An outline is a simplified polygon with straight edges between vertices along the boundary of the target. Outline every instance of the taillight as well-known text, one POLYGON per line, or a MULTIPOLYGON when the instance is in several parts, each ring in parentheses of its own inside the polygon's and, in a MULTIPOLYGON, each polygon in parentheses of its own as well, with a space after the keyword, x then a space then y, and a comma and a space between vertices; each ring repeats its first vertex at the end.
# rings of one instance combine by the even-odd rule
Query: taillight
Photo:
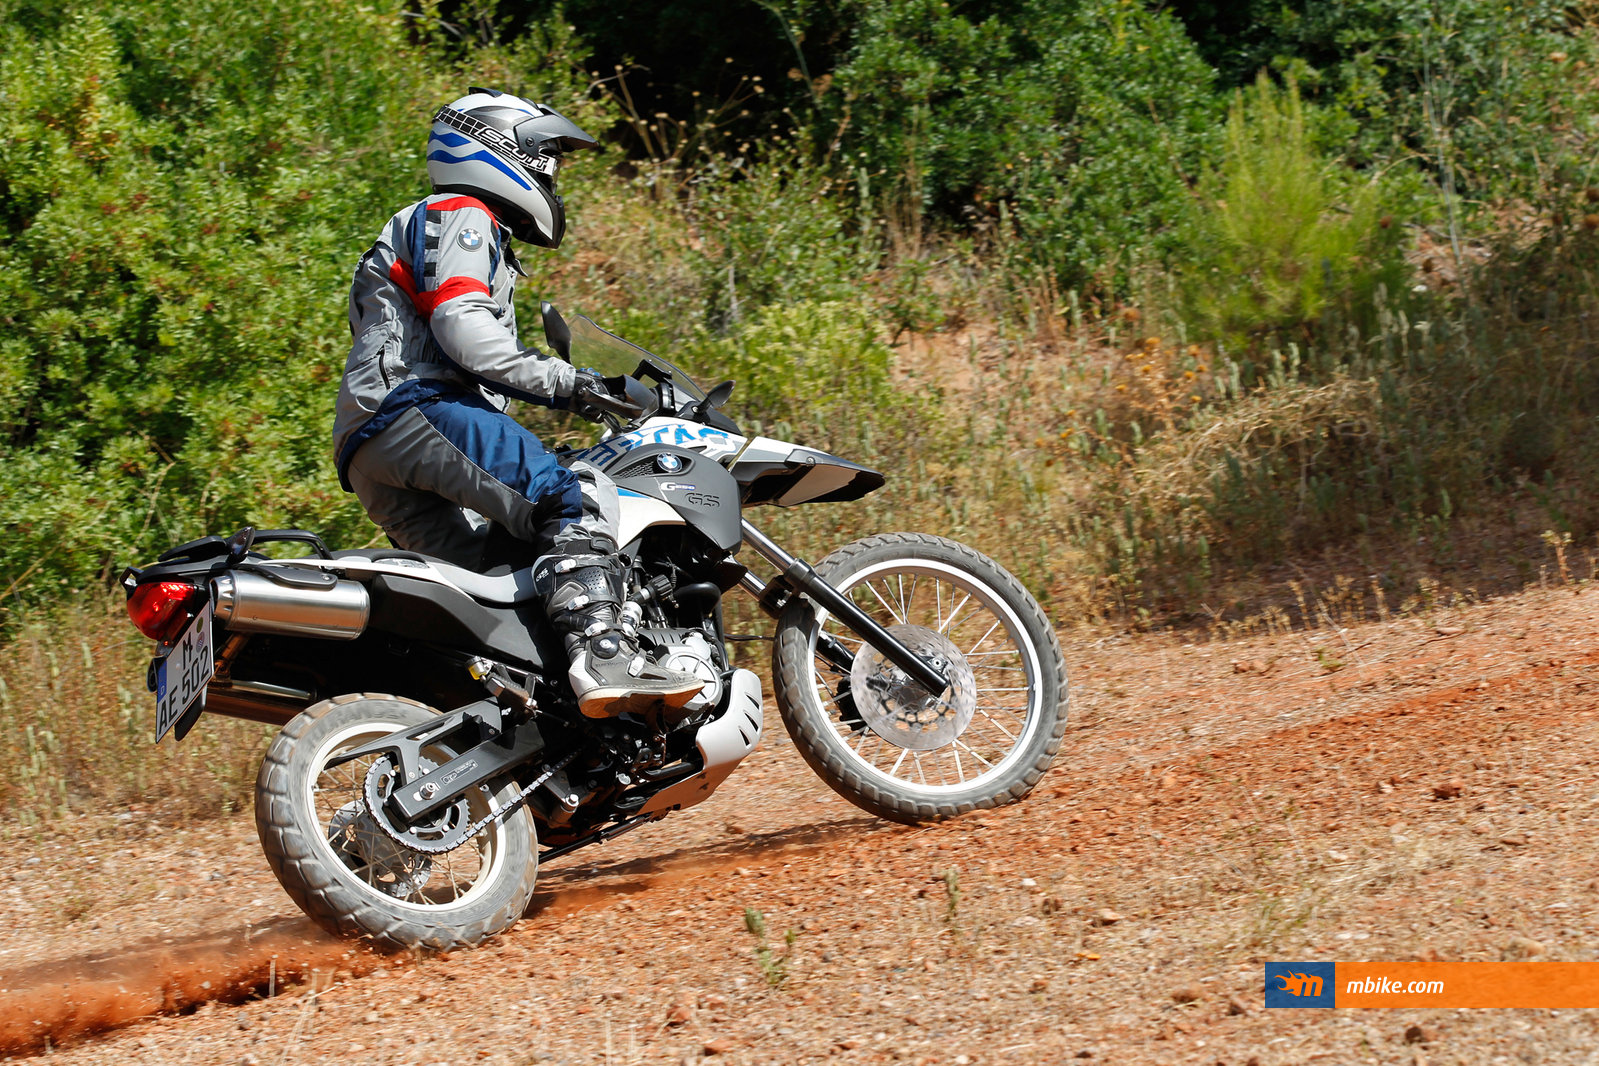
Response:
POLYGON ((163 581, 144 584, 137 587, 128 599, 127 610, 134 625, 147 637, 163 643, 169 642, 177 637, 190 616, 201 609, 205 592, 202 588, 186 582, 163 581))

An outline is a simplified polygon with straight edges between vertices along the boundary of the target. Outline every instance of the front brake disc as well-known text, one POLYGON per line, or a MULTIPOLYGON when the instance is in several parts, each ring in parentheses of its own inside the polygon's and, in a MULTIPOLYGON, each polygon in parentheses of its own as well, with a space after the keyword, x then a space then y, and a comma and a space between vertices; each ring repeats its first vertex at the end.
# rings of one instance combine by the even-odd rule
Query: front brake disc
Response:
POLYGON ((857 710, 868 726, 882 738, 899 747, 920 751, 932 750, 951 743, 966 729, 976 711, 976 690, 974 674, 965 657, 949 638, 927 627, 903 624, 887 627, 887 631, 918 656, 929 661, 944 674, 951 686, 942 696, 934 696, 869 645, 862 646, 850 670, 850 689, 857 710))

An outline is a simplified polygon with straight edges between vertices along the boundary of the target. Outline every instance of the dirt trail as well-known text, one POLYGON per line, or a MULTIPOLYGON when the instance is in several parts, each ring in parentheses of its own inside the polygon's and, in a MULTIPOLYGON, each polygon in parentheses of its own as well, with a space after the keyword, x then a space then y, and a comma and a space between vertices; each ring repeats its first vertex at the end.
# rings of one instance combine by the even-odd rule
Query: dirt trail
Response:
MULTIPOLYGON (((35 964, 0 973, 0 1054, 46 1050, 160 1014, 182 1014, 208 1002, 237 1003, 277 993, 323 972, 359 977, 385 965, 386 956, 329 936, 305 918, 281 918, 241 934, 200 933, 180 938, 152 938, 134 945, 35 964)), ((785 828, 694 851, 680 850, 628 860, 578 874, 557 870, 543 878, 527 913, 527 920, 560 920, 621 899, 678 884, 688 878, 727 872, 752 861, 773 862, 818 854, 833 840, 878 822, 865 816, 829 823, 785 828)))
POLYGON ((1026 804, 934 826, 896 827, 858 813, 815 781, 776 727, 750 764, 705 806, 548 867, 526 921, 484 949, 438 958, 385 957, 320 937, 261 883, 243 819, 219 831, 237 869, 189 933, 120 946, 126 929, 182 920, 196 898, 141 900, 41 930, 0 957, 0 1046, 21 1053, 52 1045, 63 1062, 317 1062, 340 1056, 373 1063, 654 1063, 711 1057, 732 1062, 1233 1062, 1378 1061, 1382 1062, 1587 1061, 1599 1024, 1582 1012, 1263 1012, 1259 961, 1274 958, 1593 958, 1599 716, 1598 596, 1547 591, 1383 624, 1191 646, 1164 636, 1065 642, 1074 682, 1073 727, 1056 768, 1026 804), (765 918, 762 943, 746 927, 746 907, 765 918))
POLYGON ((375 968, 375 956, 363 951, 353 965, 347 957, 351 946, 326 936, 307 920, 284 919, 273 923, 246 940, 232 935, 202 935, 183 938, 173 943, 146 943, 119 950, 96 951, 77 958, 36 964, 0 975, 0 1053, 36 1049, 117 1028, 153 1015, 179 1013, 208 1001, 237 1002, 293 984, 316 969, 346 965, 360 971, 375 968))

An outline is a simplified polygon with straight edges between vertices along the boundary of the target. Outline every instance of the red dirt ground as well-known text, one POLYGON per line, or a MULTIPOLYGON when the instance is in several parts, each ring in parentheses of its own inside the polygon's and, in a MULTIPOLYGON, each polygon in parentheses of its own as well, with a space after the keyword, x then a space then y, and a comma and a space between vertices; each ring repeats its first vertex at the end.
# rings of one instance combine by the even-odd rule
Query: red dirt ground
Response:
POLYGON ((708 804, 548 866, 526 920, 482 949, 440 957, 383 956, 324 937, 296 914, 265 868, 248 817, 176 829, 118 816, 84 820, 75 833, 12 848, 0 885, 13 930, 0 949, 0 1050, 67 1063, 501 1063, 1020 1063, 1589 1062, 1599 1041, 1599 1018, 1586 1011, 1263 1011, 1263 959, 1594 959, 1599 665, 1595 593, 1556 589, 1343 629, 1191 644, 1174 635, 1063 638, 1073 682, 1072 724, 1056 767, 1025 804, 920 829, 885 824, 847 805, 810 774, 783 735, 769 697, 767 742, 708 804), (762 970, 745 908, 763 913, 775 961, 762 970))

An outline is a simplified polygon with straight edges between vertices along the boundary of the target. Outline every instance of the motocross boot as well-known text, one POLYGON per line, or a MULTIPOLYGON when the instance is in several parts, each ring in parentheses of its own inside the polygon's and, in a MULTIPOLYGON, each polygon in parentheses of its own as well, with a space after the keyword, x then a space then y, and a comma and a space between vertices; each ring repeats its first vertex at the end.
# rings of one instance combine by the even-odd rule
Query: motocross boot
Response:
POLYGON ((701 678, 660 667, 643 654, 635 633, 619 616, 625 588, 625 573, 614 553, 599 551, 591 544, 568 542, 535 563, 535 587, 544 594, 546 610, 553 625, 563 634, 571 665, 568 676, 582 714, 591 718, 614 717, 630 711, 642 712, 659 703, 675 709, 682 707, 704 687, 701 678))

